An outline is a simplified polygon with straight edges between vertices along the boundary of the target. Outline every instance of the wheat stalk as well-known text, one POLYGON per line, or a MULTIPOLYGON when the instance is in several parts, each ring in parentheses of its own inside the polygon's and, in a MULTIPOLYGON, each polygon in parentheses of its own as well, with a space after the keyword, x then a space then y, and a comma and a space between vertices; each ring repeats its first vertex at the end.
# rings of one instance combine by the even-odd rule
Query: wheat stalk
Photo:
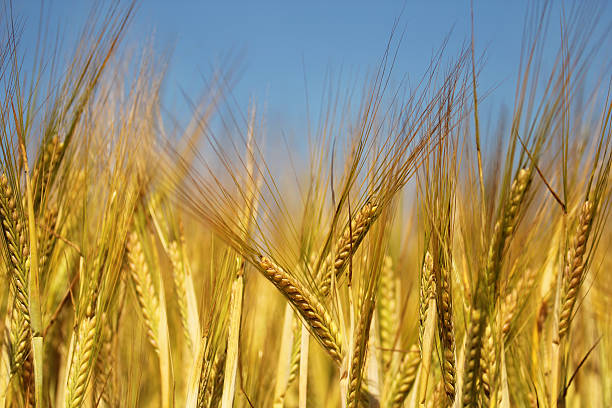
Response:
POLYGON ((281 340, 281 345, 278 358, 276 374, 276 381, 273 406, 277 408, 283 408, 287 389, 289 382, 289 378, 291 370, 291 366, 292 344, 297 341, 293 327, 293 311, 290 304, 286 303, 281 340))

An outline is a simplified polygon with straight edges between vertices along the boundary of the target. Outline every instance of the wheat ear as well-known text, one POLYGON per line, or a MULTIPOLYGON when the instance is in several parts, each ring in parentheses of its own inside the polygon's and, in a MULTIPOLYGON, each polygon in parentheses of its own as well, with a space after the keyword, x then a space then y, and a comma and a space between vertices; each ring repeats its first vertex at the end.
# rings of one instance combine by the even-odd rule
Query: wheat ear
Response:
POLYGON ((17 202, 20 198, 15 196, 15 193, 9 184, 6 177, 3 173, 0 177, 0 212, 3 236, 8 253, 9 273, 10 280, 16 302, 16 307, 23 316, 27 324, 29 324, 29 311, 28 288, 27 284, 28 280, 28 271, 29 267, 28 260, 29 253, 28 246, 28 234, 26 229, 25 220, 21 217, 17 207, 17 202))
POLYGON ((141 242, 137 233, 133 231, 129 234, 127 243, 128 251, 128 258, 131 275, 137 299, 147 331, 147 336, 159 359, 162 407, 167 408, 171 407, 172 397, 171 393, 172 379, 170 356, 170 347, 163 285, 160 284, 159 291, 156 291, 150 269, 145 257, 141 242))
POLYGON ((128 254, 129 268, 139 306, 142 313, 144 323, 147 330, 147 337, 149 341, 158 355, 160 354, 159 342, 157 329, 160 311, 159 299, 156 294, 152 279, 137 232, 131 232, 128 237, 128 254))
POLYGON ((430 302, 435 296, 435 289, 433 271, 433 259, 430 253, 426 252, 420 278, 419 307, 419 347, 422 353, 423 347, 423 338, 425 329, 425 325, 429 308, 430 302))
POLYGON ((474 307, 471 312, 469 327, 466 334, 467 338, 467 342, 465 350, 463 372, 462 403, 464 407, 476 406, 478 400, 480 383, 479 379, 482 347, 482 338, 483 318, 484 314, 474 307))
POLYGON ((490 405, 491 401, 495 401, 497 397, 495 379, 497 371, 497 362, 496 355, 495 338, 492 331, 491 325, 487 324, 483 335, 482 348, 480 359, 481 378, 483 398, 486 406, 490 405))
POLYGON ((366 299, 363 303, 361 310, 359 321, 357 325, 353 342, 353 351, 350 363, 347 396, 347 408, 356 408, 360 400, 364 368, 366 360, 367 348, 372 319, 375 303, 373 299, 366 299))
POLYGON ((178 242, 174 241, 168 245, 168 253, 172 266, 172 275, 175 287, 179 313, 182 328, 189 349, 193 350, 194 345, 191 331, 190 333, 189 313, 187 303, 186 277, 183 260, 178 246, 178 242))
POLYGON ((222 394, 224 379, 224 368, 227 354, 225 348, 215 354, 211 360, 204 362, 201 369, 199 385, 198 386, 198 395, 197 408, 207 408, 218 407, 222 394))
POLYGON ((43 149, 42 154, 37 162, 32 175, 34 190, 34 205, 35 209, 39 210, 42 196, 48 193, 48 189, 51 185, 54 179, 64 147, 64 143, 59 141, 59 137, 55 136, 50 139, 43 149))
POLYGON ((39 231, 40 253, 39 268, 42 273, 46 273, 50 258, 56 242, 56 239, 54 235, 56 226, 58 212, 56 208, 52 208, 45 212, 43 223, 44 223, 44 227, 39 231))
POLYGON ((89 375, 93 364, 96 341, 96 315, 90 317, 86 317, 80 321, 76 332, 74 338, 71 361, 68 373, 67 391, 66 398, 66 408, 79 407, 83 404, 89 380, 89 375))
POLYGON ((265 277, 286 297, 303 319, 314 336, 328 353, 335 363, 340 365, 342 358, 342 349, 337 327, 336 326, 324 305, 315 298, 303 285, 277 265, 267 258, 262 256, 254 258, 254 263, 265 277))
POLYGON ((349 259, 354 255, 363 239, 378 216, 382 208, 377 202, 375 198, 371 198, 368 202, 366 202, 353 218, 345 228, 341 236, 337 242, 333 253, 335 257, 332 259, 330 254, 326 259, 321 269, 321 273, 319 277, 319 287, 323 296, 329 295, 332 279, 332 274, 335 274, 336 281, 340 278, 347 265, 349 259))
POLYGON ((573 243, 567 253, 564 270, 563 279, 563 292, 560 309, 558 335, 559 339, 565 337, 569 331, 572 314, 577 298, 578 293, 584 277, 584 255, 586 251, 587 243, 594 213, 594 207, 592 201, 586 201, 581 208, 579 219, 576 232, 573 243))
POLYGON ((441 342, 442 350, 442 371, 444 383, 444 388, 449 400, 454 402, 456 369, 455 362, 455 339, 453 317, 452 296, 450 284, 450 274, 443 269, 439 272, 440 282, 435 282, 435 286, 438 300, 436 304, 438 308, 438 330, 441 342))
POLYGON ((289 375, 287 383, 287 388, 297 379, 300 371, 301 359, 301 331, 302 325, 299 319, 294 319, 293 336, 293 343, 291 352, 290 367, 289 375))
POLYGON ((397 297, 398 283, 396 275, 394 273, 392 261, 389 256, 385 256, 382 269, 382 273, 379 291, 380 292, 378 304, 378 318, 380 330, 380 345, 382 349, 381 353, 383 366, 386 370, 390 366, 393 353, 392 349, 394 348, 397 330, 398 314, 397 297))
POLYGON ((402 407, 406 398, 414 385, 417 375, 417 370, 421 361, 419 346, 417 345, 412 345, 407 353, 404 354, 401 360, 398 370, 391 378, 391 384, 389 388, 386 407, 391 408, 398 408, 402 407))
POLYGON ((492 239, 489 248, 486 265, 486 277, 489 293, 493 300, 496 295, 497 291, 499 271, 507 239, 513 232, 516 226, 520 207, 531 181, 532 170, 529 168, 524 168, 519 170, 518 174, 512 183, 508 199, 503 208, 501 215, 495 225, 492 239))
POLYGON ((3 241, 7 250, 7 265, 12 298, 14 302, 7 314, 10 318, 7 330, 6 345, 9 356, 11 377, 19 372, 30 350, 30 317, 28 287, 29 257, 27 233, 24 220, 17 208, 17 200, 19 199, 11 187, 6 177, 3 173, 0 177, 0 217, 3 241))
POLYGON ((95 363, 94 378, 94 396, 96 401, 100 401, 109 407, 116 405, 118 401, 115 398, 114 382, 112 377, 116 350, 113 346, 115 338, 113 330, 105 314, 103 314, 102 323, 100 331, 100 349, 95 363))

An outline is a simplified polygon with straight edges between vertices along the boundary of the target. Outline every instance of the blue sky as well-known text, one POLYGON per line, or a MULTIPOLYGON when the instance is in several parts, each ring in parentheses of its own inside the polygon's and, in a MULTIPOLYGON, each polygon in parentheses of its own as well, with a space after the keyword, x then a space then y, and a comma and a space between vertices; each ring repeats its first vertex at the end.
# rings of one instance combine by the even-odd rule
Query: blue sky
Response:
MULTIPOLYGON (((242 56, 240 80, 233 92, 240 106, 246 110, 251 100, 265 106, 269 122, 289 133, 306 124, 305 76, 312 110, 316 111, 318 98, 324 90, 324 77, 330 70, 354 77, 373 71, 383 53, 395 19, 400 15, 400 29, 405 32, 394 74, 398 78, 405 74, 416 79, 423 73, 431 56, 450 32, 448 53, 453 56, 470 37, 470 0, 405 1, 249 1, 141 0, 125 43, 138 48, 152 41, 157 52, 172 51, 163 102, 166 109, 176 115, 179 120, 185 120, 189 114, 183 93, 194 99, 202 92, 202 74, 208 74, 223 56, 229 53, 242 56)), ((480 93, 493 89, 485 108, 495 113, 501 105, 512 106, 521 46, 522 29, 529 1, 474 0, 475 35, 477 56, 486 51, 486 63, 479 79, 480 93)), ((67 45, 73 44, 93 1, 61 0, 44 0, 43 5, 52 27, 58 27, 67 45)), ((25 20, 24 45, 33 49, 41 4, 40 0, 26 0, 12 4, 16 14, 25 20)), ((552 56, 558 45, 559 2, 554 2, 551 31, 547 45, 552 56)), ((602 23, 609 24, 612 20, 609 6, 602 16, 602 23)))

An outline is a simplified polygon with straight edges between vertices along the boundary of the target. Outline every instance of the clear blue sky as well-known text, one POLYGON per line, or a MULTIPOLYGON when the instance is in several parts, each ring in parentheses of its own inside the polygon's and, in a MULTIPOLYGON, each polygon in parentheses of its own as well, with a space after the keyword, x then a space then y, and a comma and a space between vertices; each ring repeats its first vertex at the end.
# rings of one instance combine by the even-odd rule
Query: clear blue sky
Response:
MULTIPOLYGON (((470 37, 470 0, 401 1, 250 1, 141 0, 125 43, 134 46, 146 45, 153 34, 155 47, 159 51, 173 49, 164 95, 164 106, 183 121, 188 115, 182 91, 196 100, 202 89, 202 73, 209 73, 219 57, 232 52, 243 55, 240 81, 235 89, 235 96, 245 111, 252 97, 261 105, 265 104, 269 122, 290 133, 306 123, 304 75, 307 79, 312 112, 316 110, 316 103, 324 88, 324 78, 329 69, 346 72, 354 76, 372 71, 382 55, 394 21, 404 8, 400 21, 400 29, 406 29, 395 70, 396 78, 407 73, 414 79, 422 74, 432 54, 452 30, 448 48, 449 54, 455 54, 470 37)), ((487 103, 493 113, 503 104, 512 105, 521 46, 521 38, 525 14, 529 6, 527 1, 474 0, 476 53, 486 52, 486 64, 479 80, 481 92, 495 88, 487 103)), ((52 25, 60 28, 66 43, 73 45, 77 31, 85 22, 92 1, 76 0, 44 0, 44 7, 52 25)), ((25 19, 24 46, 33 48, 41 0, 14 1, 13 6, 17 16, 25 19)), ((558 45, 559 2, 555 2, 548 45, 552 53, 558 45)), ((602 16, 602 24, 612 23, 611 11, 609 6, 602 16)))

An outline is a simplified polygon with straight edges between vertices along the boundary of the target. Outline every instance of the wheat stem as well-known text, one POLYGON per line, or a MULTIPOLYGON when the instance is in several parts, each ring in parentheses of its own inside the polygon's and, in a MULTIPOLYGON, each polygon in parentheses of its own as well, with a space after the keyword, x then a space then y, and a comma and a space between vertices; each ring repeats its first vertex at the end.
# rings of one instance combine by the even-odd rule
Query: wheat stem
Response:
POLYGON ((227 348, 227 358, 225 362, 223 390, 221 405, 222 408, 231 408, 233 404, 235 390, 236 376, 238 365, 239 344, 244 286, 244 263, 238 256, 237 260, 237 273, 232 285, 230 303, 229 322, 227 348))

